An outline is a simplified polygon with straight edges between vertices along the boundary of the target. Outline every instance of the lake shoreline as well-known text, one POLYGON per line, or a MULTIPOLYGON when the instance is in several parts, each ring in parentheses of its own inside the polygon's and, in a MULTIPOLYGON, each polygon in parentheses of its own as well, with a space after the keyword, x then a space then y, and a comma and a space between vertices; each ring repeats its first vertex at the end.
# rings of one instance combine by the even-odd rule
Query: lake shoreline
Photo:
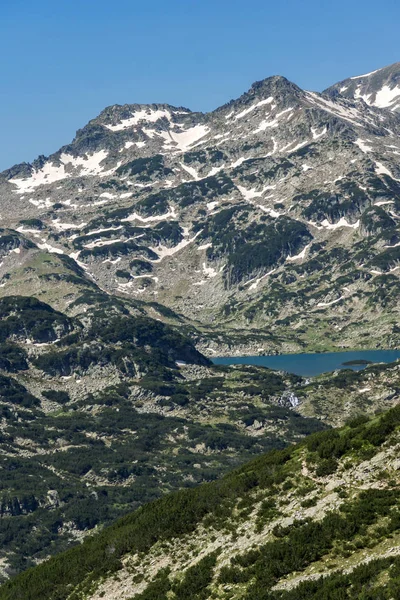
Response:
POLYGON ((313 377, 338 370, 349 369, 356 371, 363 369, 374 364, 395 362, 400 359, 400 350, 394 349, 374 349, 370 350, 354 350, 333 352, 293 353, 274 355, 253 355, 224 357, 226 356, 212 357, 212 362, 217 365, 230 365, 241 364, 265 367, 276 370, 283 371, 305 377, 313 377))
POLYGON ((318 350, 308 346, 302 348, 299 344, 294 344, 289 342, 282 345, 278 348, 261 347, 264 344, 255 342, 251 343, 247 342, 234 344, 233 342, 229 343, 217 343, 213 345, 207 343, 203 340, 201 343, 197 342, 196 347, 203 355, 212 360, 215 358, 229 358, 251 356, 274 356, 308 354, 342 353, 353 352, 380 351, 400 351, 400 346, 396 347, 344 347, 328 346, 318 350))

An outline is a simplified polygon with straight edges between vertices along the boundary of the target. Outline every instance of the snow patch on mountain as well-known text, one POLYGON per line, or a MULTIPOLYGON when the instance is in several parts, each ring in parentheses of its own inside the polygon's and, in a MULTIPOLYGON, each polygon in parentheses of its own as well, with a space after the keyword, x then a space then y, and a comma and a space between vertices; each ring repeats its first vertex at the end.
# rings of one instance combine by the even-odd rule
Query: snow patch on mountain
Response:
POLYGON ((325 97, 323 97, 316 93, 312 92, 307 92, 307 95, 310 102, 318 106, 324 110, 344 119, 358 126, 362 125, 365 119, 358 109, 350 106, 346 107, 325 97))
POLYGON ((79 170, 79 176, 92 175, 100 175, 103 170, 101 164, 109 154, 107 150, 101 150, 93 154, 75 157, 68 154, 62 153, 59 158, 60 166, 49 161, 39 170, 35 170, 29 178, 14 178, 10 179, 10 183, 17 185, 16 193, 21 194, 32 191, 37 187, 41 185, 47 185, 71 177, 76 176, 76 173, 66 169, 69 165, 74 168, 79 170))
POLYGON ((361 138, 357 138, 354 143, 365 153, 372 152, 373 148, 371 146, 367 145, 368 140, 362 140, 361 138))
POLYGON ((353 224, 349 223, 345 217, 341 217, 337 223, 330 223, 326 218, 319 224, 312 221, 306 222, 310 225, 315 228, 320 230, 326 228, 324 229, 334 230, 342 227, 346 227, 354 229, 358 229, 360 224, 359 220, 353 224))
POLYGON ((378 72, 379 70, 380 69, 361 75, 353 77, 350 77, 350 79, 354 80, 368 77, 378 72))
POLYGON ((45 250, 46 250, 51 253, 62 254, 64 254, 64 251, 58 248, 51 245, 47 242, 45 242, 41 244, 37 244, 40 249, 45 250))
POLYGON ((172 149, 177 149, 181 151, 184 151, 207 135, 210 131, 208 127, 203 125, 197 125, 192 127, 187 130, 177 133, 171 130, 167 132, 161 132, 166 140, 166 146, 174 145, 172 149))
POLYGON ((137 125, 141 122, 149 122, 153 123, 163 118, 165 118, 170 121, 172 117, 171 112, 167 110, 154 110, 149 108, 137 111, 132 114, 131 118, 121 120, 119 124, 114 125, 108 124, 103 125, 108 129, 114 132, 121 131, 137 125))
POLYGON ((289 256, 285 259, 290 262, 293 261, 301 260, 305 258, 307 252, 311 245, 311 243, 310 243, 306 245, 300 253, 294 256, 289 256))
MULTIPOLYGON (((261 277, 257 278, 256 281, 249 286, 249 290, 256 290, 261 281, 262 281, 272 274, 277 270, 275 269, 273 269, 271 270, 261 277)), ((251 282, 246 282, 249 283, 251 282)))
POLYGON ((156 247, 149 247, 152 251, 158 254, 159 259, 150 259, 152 263, 157 263, 161 262, 164 258, 172 256, 180 251, 195 241, 195 240, 202 232, 201 230, 196 233, 192 238, 188 238, 188 232, 187 229, 184 233, 185 237, 182 241, 175 246, 171 248, 160 245, 156 247))
POLYGON ((399 99, 400 95, 400 86, 398 86, 391 88, 387 85, 385 85, 377 92, 375 100, 373 104, 378 107, 383 108, 390 107, 396 99, 399 99))
POLYGON ((149 222, 155 222, 160 221, 167 220, 171 218, 178 218, 174 207, 170 207, 170 210, 166 213, 159 215, 144 217, 135 212, 123 219, 121 219, 121 222, 130 222, 134 221, 149 222))
POLYGON ((337 229, 342 227, 346 227, 354 229, 358 229, 360 223, 359 219, 356 223, 353 224, 349 223, 345 217, 343 217, 336 223, 331 223, 326 219, 324 219, 321 223, 322 227, 326 228, 327 229, 337 229))
POLYGON ((392 174, 390 170, 381 163, 377 161, 374 163, 376 164, 376 168, 375 170, 377 174, 380 174, 387 175, 393 179, 395 181, 400 181, 400 180, 395 178, 392 174))
POLYGON ((199 176, 196 170, 194 167, 190 167, 181 162, 180 165, 182 168, 183 169, 192 176, 194 180, 198 180, 199 178, 199 176))
POLYGON ((235 116, 234 119, 236 121, 242 118, 261 106, 268 105, 273 103, 274 99, 273 97, 269 97, 269 98, 262 100, 248 108, 242 111, 235 116))
POLYGON ((263 192, 259 192, 254 189, 246 189, 245 187, 238 185, 237 187, 244 199, 248 201, 256 197, 261 197, 263 192))
POLYGON ((317 307, 326 307, 330 306, 339 302, 345 298, 345 296, 342 296, 338 298, 329 302, 321 302, 317 304, 317 307))
POLYGON ((208 267, 206 263, 204 261, 202 265, 204 275, 209 278, 213 278, 217 276, 218 273, 217 270, 212 267, 208 267))
POLYGON ((82 222, 78 224, 74 223, 63 223, 58 219, 56 219, 52 221, 52 226, 56 228, 57 230, 62 231, 66 231, 72 229, 81 229, 87 225, 87 222, 82 222))
POLYGON ((254 130, 254 133, 259 133, 266 130, 268 128, 275 128, 279 126, 280 121, 280 117, 285 114, 294 110, 292 107, 286 109, 275 115, 274 119, 270 120, 266 119, 261 122, 256 130, 254 130))
POLYGON ((312 127, 311 130, 313 140, 316 140, 322 137, 322 136, 326 135, 327 131, 327 127, 325 127, 320 131, 322 132, 318 132, 317 129, 312 127))

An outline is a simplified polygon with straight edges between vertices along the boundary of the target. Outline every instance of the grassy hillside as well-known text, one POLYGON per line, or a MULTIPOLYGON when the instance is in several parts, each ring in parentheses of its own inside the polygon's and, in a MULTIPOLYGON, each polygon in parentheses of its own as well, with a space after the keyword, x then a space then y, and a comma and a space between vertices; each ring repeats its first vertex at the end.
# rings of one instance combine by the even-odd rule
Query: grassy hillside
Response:
POLYGON ((339 599, 388 599, 398 597, 400 590, 400 511, 398 490, 400 406, 369 420, 364 417, 354 419, 341 429, 316 433, 299 444, 263 455, 218 481, 168 495, 135 511, 98 535, 88 538, 80 545, 20 575, 0 589, 1 600, 109 598, 147 600, 199 598, 262 600, 339 599))

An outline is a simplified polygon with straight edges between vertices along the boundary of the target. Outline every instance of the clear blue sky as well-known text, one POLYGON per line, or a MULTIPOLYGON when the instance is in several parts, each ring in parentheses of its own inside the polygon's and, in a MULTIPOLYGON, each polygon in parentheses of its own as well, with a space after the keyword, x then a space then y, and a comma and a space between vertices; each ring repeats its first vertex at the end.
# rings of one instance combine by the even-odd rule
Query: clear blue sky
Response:
POLYGON ((19 162, 31 161, 39 154, 50 154, 72 139, 76 130, 110 104, 165 102, 203 111, 211 110, 246 91, 254 81, 276 74, 284 75, 302 87, 319 91, 339 80, 400 61, 400 2, 394 0, 223 0, 2 0, 0 21, 0 54, 2 58, 0 73, 0 170, 19 162))

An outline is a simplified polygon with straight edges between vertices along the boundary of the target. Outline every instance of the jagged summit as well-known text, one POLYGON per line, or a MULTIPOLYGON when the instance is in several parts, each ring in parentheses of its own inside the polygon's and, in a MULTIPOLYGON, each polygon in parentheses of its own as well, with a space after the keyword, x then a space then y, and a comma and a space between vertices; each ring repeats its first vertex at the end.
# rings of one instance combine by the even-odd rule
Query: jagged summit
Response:
MULTIPOLYGON (((0 174, 0 178, 8 180, 26 177, 41 170, 46 163, 58 166, 64 164, 63 156, 68 154, 69 171, 78 173, 80 169, 84 175, 98 175, 100 170, 98 164, 104 160, 104 154, 112 152, 114 163, 118 154, 133 147, 138 155, 189 149, 201 139, 208 142, 210 138, 206 135, 210 129, 207 123, 213 124, 222 116, 239 124, 238 120, 243 118, 243 109, 261 117, 270 109, 275 109, 276 114, 284 110, 304 107, 321 109, 348 121, 358 116, 346 105, 340 104, 340 97, 354 100, 362 97, 370 106, 389 107, 395 112, 398 108, 397 93, 400 89, 400 62, 369 74, 348 79, 327 89, 324 93, 335 101, 335 105, 328 105, 321 94, 306 92, 283 76, 275 75, 253 83, 246 93, 209 113, 192 112, 189 108, 173 106, 167 103, 111 105, 77 132, 73 141, 48 157, 40 156, 32 164, 24 163, 14 166, 0 174), (85 161, 95 163, 93 167, 75 160, 83 155, 85 161)), ((275 128, 275 120, 268 120, 265 129, 275 128)), ((107 172, 113 162, 109 160, 103 163, 107 172)))
MULTIPOLYGON (((366 330, 380 322, 372 314, 377 301, 383 313, 397 314, 397 305, 377 292, 381 276, 393 278, 392 298, 396 298, 398 259, 400 183, 400 113, 377 106, 384 86, 396 89, 398 64, 373 73, 348 80, 354 91, 339 83, 322 94, 301 89, 284 77, 273 76, 254 83, 247 92, 216 110, 205 114, 166 104, 132 104, 109 106, 78 132, 74 140, 49 157, 8 169, 0 179, 1 216, 6 227, 19 229, 22 221, 41 220, 40 242, 53 252, 64 253, 80 263, 109 292, 161 303, 190 319, 225 329, 260 330, 266 327, 279 333, 268 341, 268 347, 281 351, 281 339, 287 335, 286 324, 296 325, 291 350, 299 349, 298 336, 308 345, 308 330, 315 327, 315 321, 336 314, 340 322, 328 331, 334 346, 351 343, 361 319, 366 330), (344 273, 351 284, 341 284, 344 273)), ((392 322, 387 317, 376 335, 397 344, 392 322)))
POLYGON ((289 93, 302 95, 304 93, 301 88, 283 76, 277 75, 276 76, 272 76, 259 81, 254 82, 251 86, 250 90, 246 93, 250 95, 253 94, 257 95, 261 92, 267 91, 271 93, 289 93))
POLYGON ((279 102, 279 104, 295 100, 296 104, 304 95, 303 90, 283 76, 276 75, 268 77, 264 79, 253 83, 247 92, 243 93, 239 98, 231 100, 227 103, 213 111, 216 115, 230 111, 237 106, 248 105, 257 101, 266 101, 270 98, 274 99, 275 103, 279 102))
POLYGON ((325 92, 333 97, 339 94, 345 97, 356 100, 361 99, 369 105, 375 107, 388 109, 394 112, 400 112, 400 61, 386 67, 361 75, 348 78, 328 88, 325 92))

